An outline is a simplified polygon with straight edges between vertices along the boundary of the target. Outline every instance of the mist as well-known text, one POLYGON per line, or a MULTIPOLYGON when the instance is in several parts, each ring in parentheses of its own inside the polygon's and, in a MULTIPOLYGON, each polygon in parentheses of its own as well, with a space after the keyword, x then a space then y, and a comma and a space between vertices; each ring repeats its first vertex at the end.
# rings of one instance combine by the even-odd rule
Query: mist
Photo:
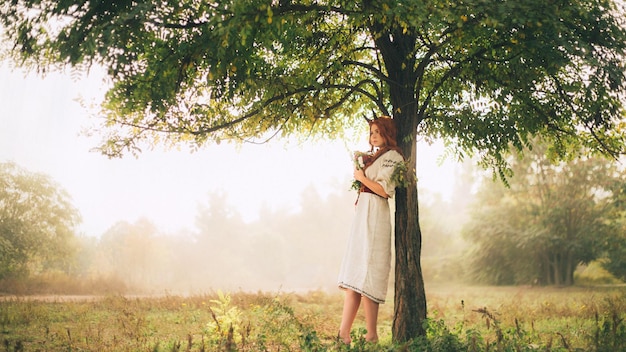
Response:
MULTIPOLYGON (((171 232, 161 231, 149 218, 139 218, 135 222, 119 221, 98 237, 80 236, 79 254, 74 272, 82 281, 107 285, 110 290, 125 293, 156 294, 166 293, 195 294, 219 290, 228 291, 243 291, 302 292, 316 290, 336 293, 336 279, 352 221, 356 192, 347 190, 343 184, 337 184, 334 190, 323 196, 312 185, 301 192, 299 207, 292 208, 261 207, 258 218, 247 221, 229 201, 228 194, 221 192, 207 194, 206 201, 198 204, 195 223, 192 228, 171 232)), ((462 211, 455 209, 439 195, 424 190, 421 212, 423 243, 423 271, 427 281, 449 281, 460 277, 456 257, 465 248, 457 230, 462 226, 452 214, 463 215, 462 211)))

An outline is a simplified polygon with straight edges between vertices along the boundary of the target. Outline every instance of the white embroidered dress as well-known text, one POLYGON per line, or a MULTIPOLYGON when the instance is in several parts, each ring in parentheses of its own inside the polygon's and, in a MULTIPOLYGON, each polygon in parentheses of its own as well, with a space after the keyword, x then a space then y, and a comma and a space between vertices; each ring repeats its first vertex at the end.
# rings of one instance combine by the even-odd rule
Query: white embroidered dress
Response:
MULTIPOLYGON (((359 293, 378 303, 384 303, 387 291, 391 260, 391 222, 389 200, 372 193, 361 192, 359 196, 348 242, 339 273, 338 284, 340 288, 349 289, 359 293)), ((395 195, 395 184, 390 180, 396 164, 403 161, 403 157, 396 151, 390 150, 381 156, 365 170, 366 177, 379 183, 391 198, 395 195)))

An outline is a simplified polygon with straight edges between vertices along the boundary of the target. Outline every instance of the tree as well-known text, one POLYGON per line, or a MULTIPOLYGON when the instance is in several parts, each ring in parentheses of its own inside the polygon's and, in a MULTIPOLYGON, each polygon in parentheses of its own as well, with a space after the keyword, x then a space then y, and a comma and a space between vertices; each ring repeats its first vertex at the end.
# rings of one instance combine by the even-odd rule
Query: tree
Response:
POLYGON ((421 257, 422 265, 425 269, 424 276, 425 280, 432 282, 441 282, 448 283, 461 280, 464 275, 466 265, 462 259, 463 254, 466 250, 467 244, 461 235, 461 229, 468 220, 469 207, 474 197, 473 191, 475 181, 474 170, 474 163, 469 160, 465 160, 460 169, 455 172, 455 180, 449 200, 445 200, 440 194, 429 194, 427 190, 420 190, 422 196, 420 200, 420 226, 423 232, 429 234, 424 238, 422 247, 424 253, 421 257))
MULTIPOLYGON (((12 0, 0 6, 0 16, 16 61, 34 65, 43 71, 58 64, 84 68, 94 64, 106 67, 111 85, 102 108, 108 133, 101 150, 108 155, 140 150, 143 141, 187 142, 195 146, 224 139, 259 140, 296 133, 336 136, 358 124, 362 115, 370 111, 392 116, 398 125, 400 145, 411 166, 416 167, 415 143, 417 134, 430 138, 446 137, 460 157, 478 152, 485 162, 505 176, 508 147, 521 149, 531 135, 542 134, 552 141, 560 156, 574 153, 580 145, 611 154, 624 151, 621 98, 625 88, 623 66, 626 32, 615 2, 608 0, 572 1, 521 1, 361 0, 228 0, 216 2, 184 0, 154 2, 145 0, 93 1, 12 0)), ((421 240, 417 188, 410 186, 396 193, 396 260, 394 340, 403 341, 424 333, 422 323, 426 316, 426 303, 420 264, 421 240)))
POLYGON ((196 220, 197 233, 194 235, 197 242, 194 258, 201 258, 199 266, 203 272, 200 280, 211 285, 218 282, 231 288, 241 287, 241 283, 244 279, 254 277, 249 272, 255 267, 246 262, 247 256, 243 255, 248 247, 250 239, 247 235, 249 231, 240 214, 229 202, 225 194, 221 192, 214 194, 209 194, 207 205, 199 205, 196 220))
POLYGON ((579 264, 586 264, 603 256, 605 243, 610 243, 621 236, 614 225, 619 218, 614 207, 614 185, 622 182, 623 176, 613 164, 604 159, 583 157, 554 165, 545 154, 545 145, 536 144, 531 151, 527 151, 524 159, 514 160, 512 166, 515 176, 510 179, 510 190, 502 184, 487 181, 479 193, 473 220, 465 231, 475 247, 470 254, 475 279, 490 284, 530 284, 535 282, 551 285, 574 285, 574 271, 579 264))
POLYGON ((72 206, 70 197, 63 189, 46 175, 28 172, 15 164, 9 162, 0 164, 0 278, 25 276, 31 273, 39 273, 45 270, 55 269, 67 272, 71 271, 72 257, 75 249, 75 227, 80 220, 77 210, 72 206))
POLYGON ((99 270, 112 275, 114 279, 120 279, 134 289, 145 290, 151 288, 163 288, 159 285, 170 279, 166 274, 171 264, 171 248, 152 222, 144 218, 140 218, 134 224, 123 221, 117 222, 101 236, 98 247, 100 257, 95 266, 99 270))
POLYGON ((606 253, 606 257, 602 264, 604 268, 617 278, 626 282, 626 202, 626 182, 622 179, 616 181, 611 189, 613 196, 613 211, 615 212, 613 215, 616 220, 613 224, 615 235, 609 240, 604 243, 606 253))

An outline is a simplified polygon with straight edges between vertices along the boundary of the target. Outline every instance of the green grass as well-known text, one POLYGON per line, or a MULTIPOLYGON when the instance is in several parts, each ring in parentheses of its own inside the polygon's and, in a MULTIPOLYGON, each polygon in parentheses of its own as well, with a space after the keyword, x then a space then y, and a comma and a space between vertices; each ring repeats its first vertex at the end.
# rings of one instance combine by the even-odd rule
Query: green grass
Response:
MULTIPOLYGON (((8 351, 327 351, 349 350, 335 343, 342 305, 342 294, 338 293, 311 292, 306 294, 286 293, 216 293, 190 296, 132 297, 115 296, 99 297, 4 297, 0 302, 1 349, 8 351)), ((393 344, 391 337, 393 307, 391 303, 381 306, 379 329, 380 343, 376 346, 366 344, 361 337, 364 325, 362 313, 358 316, 353 332, 353 350, 386 351, 614 351, 626 348, 626 287, 591 288, 491 287, 427 287, 429 311, 428 336, 402 345, 393 344)))

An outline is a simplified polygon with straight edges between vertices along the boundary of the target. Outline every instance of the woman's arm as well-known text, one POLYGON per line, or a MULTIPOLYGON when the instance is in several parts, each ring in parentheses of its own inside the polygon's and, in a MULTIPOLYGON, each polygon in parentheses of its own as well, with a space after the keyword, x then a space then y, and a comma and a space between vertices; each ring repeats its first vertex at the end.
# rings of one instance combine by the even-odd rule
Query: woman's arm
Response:
POLYGON ((370 179, 365 176, 364 171, 360 169, 356 169, 354 173, 354 177, 357 181, 361 182, 364 186, 370 189, 371 191, 384 198, 389 198, 389 195, 385 191, 382 185, 377 182, 370 179))

